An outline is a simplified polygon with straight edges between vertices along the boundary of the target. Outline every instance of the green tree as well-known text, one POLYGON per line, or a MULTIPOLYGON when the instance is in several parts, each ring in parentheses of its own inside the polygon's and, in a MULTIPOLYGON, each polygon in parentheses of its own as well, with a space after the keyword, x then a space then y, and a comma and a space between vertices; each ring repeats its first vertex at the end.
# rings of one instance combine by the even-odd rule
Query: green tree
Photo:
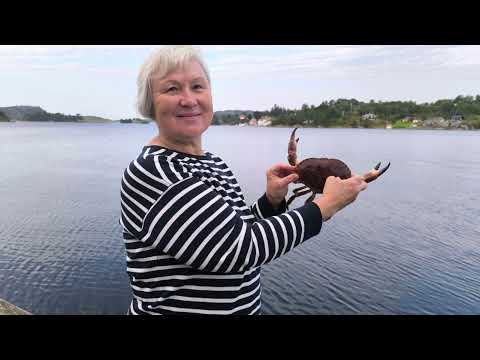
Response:
POLYGON ((254 111, 253 114, 256 120, 257 118, 257 120, 260 119, 263 115, 263 113, 259 111, 254 111))
POLYGON ((10 120, 8 116, 3 112, 0 111, 0 122, 9 122, 10 120))

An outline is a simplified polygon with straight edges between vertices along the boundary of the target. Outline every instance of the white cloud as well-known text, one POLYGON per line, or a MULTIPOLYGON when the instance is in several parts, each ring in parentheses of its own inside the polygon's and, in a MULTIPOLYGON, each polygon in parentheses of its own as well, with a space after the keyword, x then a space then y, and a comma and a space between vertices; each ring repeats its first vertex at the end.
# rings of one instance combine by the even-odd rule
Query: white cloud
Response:
POLYGON ((282 72, 284 76, 291 76, 300 77, 304 75, 310 76, 316 72, 321 76, 334 77, 342 77, 361 74, 371 74, 377 71, 390 71, 394 72, 400 69, 413 69, 426 71, 444 68, 459 67, 465 65, 480 65, 480 46, 326 46, 303 46, 299 47, 291 46, 286 46, 282 48, 286 51, 283 55, 273 54, 227 54, 223 57, 211 63, 212 72, 219 72, 219 75, 238 78, 246 75, 276 73, 282 72))
MULTIPOLYGON (((467 65, 480 65, 480 46, 277 46, 259 45, 233 46, 223 45, 221 46, 199 46, 208 60, 214 77, 241 77, 246 75, 267 74, 300 77, 304 74, 310 76, 316 72, 321 76, 336 77, 363 72, 394 70, 395 66, 424 68, 455 67, 467 65)), ((103 53, 121 64, 121 59, 116 59, 114 55, 127 51, 143 50, 141 54, 160 47, 151 45, 53 45, 49 46, 37 45, 20 46, 2 45, 0 49, 0 68, 7 69, 17 66, 22 70, 33 69, 40 69, 54 68, 55 66, 69 68, 74 67, 73 62, 81 66, 82 62, 87 64, 91 56, 103 53)), ((120 65, 107 63, 100 66, 95 66, 95 71, 110 72, 106 67, 120 65)))
POLYGON ((139 49, 152 49, 159 46, 145 45, 0 45, 0 56, 7 55, 7 56, 24 55, 53 55, 69 53, 81 50, 110 50, 139 49))
POLYGON ((448 56, 448 64, 452 66, 476 65, 480 65, 480 46, 460 46, 452 47, 447 50, 448 56))

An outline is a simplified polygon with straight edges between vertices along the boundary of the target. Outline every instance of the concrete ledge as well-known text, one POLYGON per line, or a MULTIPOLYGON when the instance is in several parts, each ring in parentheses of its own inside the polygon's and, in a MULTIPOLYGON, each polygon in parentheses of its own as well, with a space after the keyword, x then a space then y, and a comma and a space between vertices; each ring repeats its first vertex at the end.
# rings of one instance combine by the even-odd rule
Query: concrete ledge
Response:
POLYGON ((32 314, 6 301, 7 300, 0 299, 0 315, 32 315, 32 314))

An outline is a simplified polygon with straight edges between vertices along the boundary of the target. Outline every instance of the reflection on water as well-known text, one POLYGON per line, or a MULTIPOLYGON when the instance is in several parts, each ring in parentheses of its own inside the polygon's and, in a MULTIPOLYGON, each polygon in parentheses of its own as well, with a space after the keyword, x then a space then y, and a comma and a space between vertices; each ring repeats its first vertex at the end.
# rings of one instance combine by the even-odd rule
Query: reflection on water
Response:
MULTIPOLYGON (((343 160, 357 173, 363 173, 379 161, 393 163, 389 172, 360 195, 356 202, 325 224, 320 234, 288 254, 263 268, 263 301, 265 314, 480 314, 480 240, 478 195, 480 190, 480 136, 480 132, 344 129, 299 129, 299 159, 315 156, 337 157, 343 160)), ((0 297, 37 314, 125 314, 131 295, 125 270, 125 256, 118 219, 120 178, 124 168, 156 130, 153 125, 117 124, 35 124, 18 122, 0 124, 0 147, 1 151, 0 194, 3 209, 0 213, 0 297)), ((286 147, 291 128, 210 127, 205 135, 204 147, 224 158, 237 176, 248 201, 252 202, 265 191, 265 169, 275 163, 286 162, 286 147)), ((304 197, 295 201, 296 207, 303 203, 304 197)))

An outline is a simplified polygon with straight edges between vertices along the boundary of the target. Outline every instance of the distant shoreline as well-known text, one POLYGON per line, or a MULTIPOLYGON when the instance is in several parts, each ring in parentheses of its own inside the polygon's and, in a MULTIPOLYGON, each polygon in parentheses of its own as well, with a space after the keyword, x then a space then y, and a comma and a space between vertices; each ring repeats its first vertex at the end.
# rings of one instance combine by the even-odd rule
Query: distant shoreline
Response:
MULTIPOLYGON (((371 130, 375 129, 382 130, 409 130, 413 131, 420 130, 441 130, 448 131, 452 130, 463 131, 478 131, 479 129, 472 128, 468 129, 460 128, 451 128, 429 127, 421 127, 399 128, 368 127, 319 127, 299 125, 290 126, 280 125, 274 125, 272 126, 243 126, 241 127, 255 128, 288 128, 292 129, 294 128, 317 129, 348 129, 371 130)), ((11 121, 1 121, 0 123, 38 123, 59 124, 63 123, 74 124, 100 124, 139 125, 154 124, 154 121, 146 122, 140 122, 122 123, 118 120, 102 121, 38 121, 16 120, 11 121)), ((240 127, 237 125, 221 124, 223 125, 213 124, 210 126, 217 126, 240 127)))
POLYGON ((429 127, 421 127, 399 128, 395 128, 373 127, 321 127, 298 125, 288 126, 283 125, 263 126, 242 126, 225 124, 219 125, 212 125, 210 126, 223 126, 236 127, 259 128, 288 128, 292 129, 295 128, 318 129, 354 129, 371 130, 375 129, 382 130, 414 130, 412 131, 419 130, 445 130, 447 131, 452 130, 471 131, 480 130, 480 129, 470 128, 472 129, 456 128, 451 128, 429 127))
MULTIPOLYGON (((75 124, 126 124, 122 123, 118 120, 98 121, 40 121, 18 120, 11 120, 9 121, 0 121, 0 123, 46 123, 53 124, 51 123, 60 124, 62 123, 75 124)), ((149 121, 151 122, 135 122, 127 123, 128 124, 146 124, 153 123, 153 121, 149 121)))

